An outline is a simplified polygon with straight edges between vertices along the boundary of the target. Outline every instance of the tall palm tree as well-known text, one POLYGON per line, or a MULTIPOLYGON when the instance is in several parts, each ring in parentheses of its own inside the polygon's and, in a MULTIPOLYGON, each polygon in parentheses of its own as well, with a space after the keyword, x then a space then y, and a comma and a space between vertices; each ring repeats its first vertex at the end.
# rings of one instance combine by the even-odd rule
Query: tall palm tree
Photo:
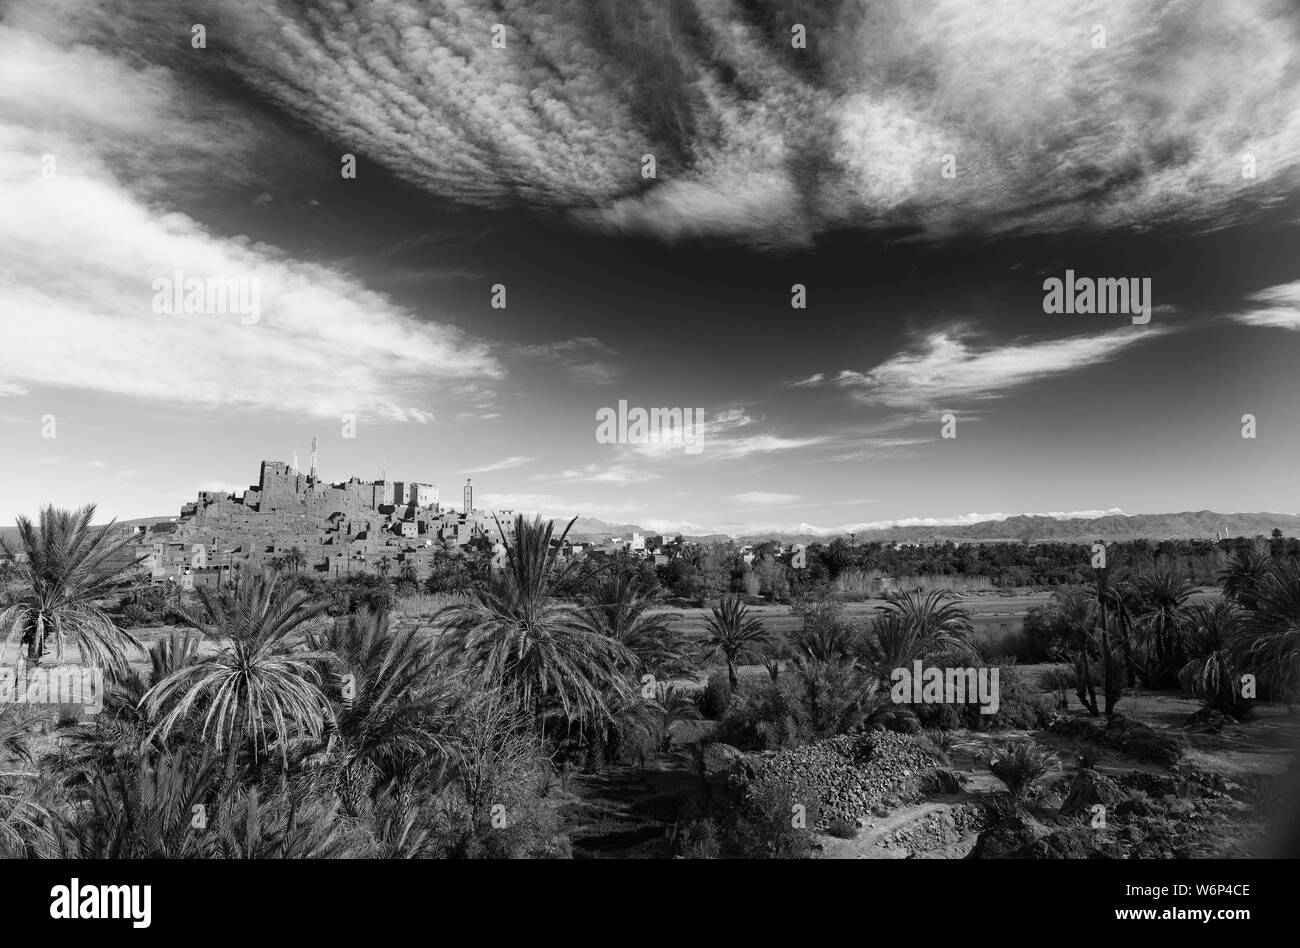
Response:
POLYGON ((225 778, 228 783, 234 779, 239 754, 246 740, 252 740, 254 754, 265 752, 277 738, 287 770, 287 740, 294 731, 318 741, 334 714, 321 689, 321 677, 315 665, 327 656, 301 649, 291 638, 328 607, 277 576, 262 573, 246 575, 231 589, 198 591, 202 617, 191 622, 219 644, 220 651, 175 671, 149 689, 141 703, 157 721, 151 736, 165 740, 192 715, 203 717, 201 739, 212 738, 216 752, 226 752, 225 778))
POLYGON ((414 629, 399 631, 391 627, 387 611, 366 608, 335 622, 328 631, 307 635, 308 647, 328 657, 329 683, 326 689, 333 703, 335 722, 327 737, 338 775, 337 786, 345 811, 351 816, 360 811, 362 797, 371 797, 379 787, 394 779, 400 780, 418 768, 445 763, 452 753, 452 742, 445 734, 457 694, 454 681, 440 669, 432 648, 414 629))
POLYGON ((664 681, 694 672, 686 640, 676 626, 676 616, 653 612, 655 597, 647 591, 643 582, 637 574, 626 570, 610 570, 602 573, 588 583, 581 597, 586 628, 623 644, 636 658, 635 674, 652 674, 657 681, 664 681))
POLYGON ((507 555, 503 569, 491 571, 486 580, 472 588, 464 598, 441 609, 433 620, 444 625, 447 632, 439 638, 439 653, 484 688, 502 687, 533 713, 540 713, 548 699, 554 699, 569 720, 583 718, 598 720, 609 716, 609 696, 630 694, 627 676, 636 662, 632 653, 621 643, 589 628, 582 606, 553 594, 575 561, 557 562, 557 551, 573 524, 572 520, 553 545, 554 523, 536 518, 530 523, 517 515, 512 539, 501 532, 507 555))
POLYGON ((1176 681, 1178 671, 1185 665, 1188 659, 1185 640, 1186 624, 1186 604, 1194 588, 1186 578, 1169 570, 1163 570, 1139 576, 1134 585, 1138 601, 1134 622, 1140 640, 1151 657, 1147 665, 1150 675, 1150 683, 1156 686, 1169 685, 1176 681))
MULTIPOLYGON (((53 640, 58 661, 63 662, 66 643, 76 647, 84 664, 106 668, 117 676, 128 673, 127 653, 130 648, 142 648, 139 640, 119 628, 98 604, 103 599, 123 593, 133 584, 128 576, 143 559, 122 559, 123 550, 132 542, 129 534, 114 538, 114 521, 101 528, 90 527, 97 507, 92 504, 76 510, 61 510, 48 505, 41 509, 37 526, 24 516, 17 517, 20 550, 26 557, 18 566, 19 587, 14 603, 0 613, 0 633, 6 634, 0 649, 2 656, 14 634, 20 635, 20 643, 27 646, 27 666, 39 666, 49 640, 53 640)), ((0 547, 6 555, 14 555, 1 540, 0 547)))
POLYGON ((770 633, 760 618, 751 615, 739 596, 728 595, 723 597, 718 605, 712 608, 712 614, 706 623, 708 637, 705 641, 706 657, 711 658, 721 653, 725 657, 731 691, 735 691, 738 685, 736 663, 750 657, 761 657, 761 647, 769 641, 770 633))
POLYGON ((1212 603, 1198 603, 1188 609, 1186 617, 1188 650, 1192 657, 1179 673, 1179 680, 1188 691, 1214 708, 1225 711, 1237 711, 1243 703, 1238 690, 1239 679, 1235 665, 1230 656, 1229 645, 1237 633, 1241 616, 1239 608, 1232 599, 1220 599, 1212 603))
POLYGON ((1232 555, 1227 566, 1220 575, 1225 596, 1248 608, 1252 606, 1254 598, 1254 591, 1270 572, 1272 565, 1272 560, 1267 550, 1257 546, 1237 548, 1232 555))
POLYGON ((1300 691, 1300 568, 1289 562, 1279 562, 1271 565, 1262 578, 1255 582, 1242 602, 1246 605, 1241 621, 1239 634, 1230 640, 1227 649, 1230 658, 1242 672, 1253 672, 1279 693, 1290 697, 1300 691))

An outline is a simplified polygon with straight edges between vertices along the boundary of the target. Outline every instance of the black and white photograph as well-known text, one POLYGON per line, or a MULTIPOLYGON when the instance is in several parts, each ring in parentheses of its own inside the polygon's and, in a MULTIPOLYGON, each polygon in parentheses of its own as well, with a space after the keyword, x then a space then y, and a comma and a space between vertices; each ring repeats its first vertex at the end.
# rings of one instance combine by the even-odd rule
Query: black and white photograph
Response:
POLYGON ((1253 874, 1300 851, 1300 3, 1273 0, 0 0, 0 879, 41 880, 33 896, 0 900, 43 924, 77 920, 124 932, 168 927, 179 907, 163 886, 245 879, 306 911, 307 878, 379 897, 390 877, 412 887, 384 913, 398 924, 425 893, 513 860, 510 889, 573 884, 584 860, 619 860, 601 882, 642 888, 646 906, 720 878, 694 861, 805 865, 803 876, 906 900, 984 876, 976 907, 1060 900, 1077 877, 1090 925, 1143 930, 1168 919, 1234 939, 1266 917, 1253 874), (258 867, 263 860, 296 860, 310 876, 258 867))

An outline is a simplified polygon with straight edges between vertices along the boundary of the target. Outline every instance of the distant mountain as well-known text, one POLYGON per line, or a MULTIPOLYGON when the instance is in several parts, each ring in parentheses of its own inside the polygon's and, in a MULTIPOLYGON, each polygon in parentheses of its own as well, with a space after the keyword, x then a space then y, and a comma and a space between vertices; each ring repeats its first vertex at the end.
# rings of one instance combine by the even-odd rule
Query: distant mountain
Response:
MULTIPOLYGON (((1287 536, 1300 536, 1300 516, 1269 512, 1225 514, 1204 510, 1193 512, 1125 515, 1117 514, 1093 518, 1060 519, 1048 516, 1021 515, 957 526, 909 526, 856 532, 856 542, 934 543, 947 541, 968 542, 1076 542, 1212 538, 1226 526, 1230 537, 1268 536, 1277 527, 1287 536)), ((590 517, 578 517, 570 533, 571 539, 584 540, 613 536, 648 535, 655 532, 633 523, 614 523, 590 517)), ((684 535, 684 539, 699 543, 724 542, 735 539, 751 542, 774 540, 785 544, 828 542, 836 535, 810 531, 802 533, 758 534, 735 537, 726 534, 684 535)), ((120 522, 122 526, 136 526, 169 521, 175 517, 150 517, 120 522)), ((0 537, 13 546, 17 541, 16 527, 0 527, 0 537)), ((562 529, 565 521, 556 519, 557 529, 562 529)))
MULTIPOLYGON (((1227 514, 1203 510, 1195 512, 1125 515, 1108 515, 1096 518, 1059 519, 1054 517, 1024 515, 957 526, 915 526, 863 531, 853 535, 858 542, 889 542, 910 543, 952 541, 981 542, 1083 542, 1146 539, 1150 540, 1212 538, 1226 526, 1229 536, 1237 537, 1269 536, 1275 527, 1288 536, 1300 536, 1300 516, 1268 512, 1227 514)), ((803 534, 761 535, 743 538, 747 540, 775 539, 784 542, 826 542, 830 537, 808 533, 803 534)))

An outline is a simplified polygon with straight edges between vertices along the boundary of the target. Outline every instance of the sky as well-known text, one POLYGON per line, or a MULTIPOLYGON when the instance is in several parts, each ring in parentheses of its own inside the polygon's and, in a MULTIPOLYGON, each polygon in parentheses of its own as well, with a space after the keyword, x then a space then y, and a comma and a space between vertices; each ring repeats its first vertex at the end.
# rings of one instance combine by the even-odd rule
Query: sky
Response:
POLYGON ((485 506, 695 533, 842 532, 897 523, 961 523, 1019 514, 1293 511, 1300 440, 1300 7, 1284 0, 1082 2, 606 0, 288 2, 0 0, 0 520, 96 501, 103 518, 172 515, 200 489, 246 489, 263 459, 306 461, 317 437, 322 477, 431 481, 454 504, 467 477, 485 506), (1045 280, 1075 276, 1150 281, 1150 315, 1045 313, 1045 280), (700 411, 698 444, 601 443, 596 417, 619 404, 700 411), (158 282, 177 276, 255 285, 258 312, 160 312, 158 282))

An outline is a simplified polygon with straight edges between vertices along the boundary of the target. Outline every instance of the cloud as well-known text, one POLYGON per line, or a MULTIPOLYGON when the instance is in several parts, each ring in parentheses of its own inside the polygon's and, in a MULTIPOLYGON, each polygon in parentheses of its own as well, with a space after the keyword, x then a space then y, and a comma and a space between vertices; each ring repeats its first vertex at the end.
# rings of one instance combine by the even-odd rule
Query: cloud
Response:
POLYGON ((517 456, 510 456, 480 467, 463 469, 461 473, 485 473, 512 469, 522 466, 535 460, 533 457, 517 456))
POLYGON ((1246 325, 1300 330, 1300 281, 1273 287, 1255 294, 1251 297, 1252 301, 1262 304, 1259 308, 1233 314, 1231 318, 1246 325))
POLYGON ((1288 0, 1234 0, 1192 7, 1180 0, 1116 0, 1065 5, 1016 0, 799 4, 664 4, 659 0, 471 0, 453 5, 398 0, 361 4, 246 4, 239 0, 209 0, 195 13, 221 24, 222 54, 244 83, 334 139, 434 194, 474 205, 521 203, 568 212, 593 227, 663 239, 722 236, 764 245, 808 245, 817 233, 844 226, 919 228, 921 233, 1139 227, 1184 219, 1219 224, 1269 206, 1295 187, 1300 165, 1300 20, 1288 0), (796 18, 807 27, 807 49, 791 48, 790 22, 796 18), (491 44, 493 24, 504 26, 505 48, 491 44), (655 177, 641 176, 646 154, 655 156, 655 177), (1257 163, 1256 178, 1242 176, 1245 155, 1257 163), (1105 47, 1095 46, 1097 23, 1106 27, 1105 47), (956 176, 942 175, 948 155, 956 176))
POLYGON ((255 412, 339 418, 344 413, 395 420, 429 421, 439 384, 501 377, 505 372, 489 348, 456 328, 424 320, 334 269, 291 259, 274 246, 217 234, 171 207, 166 197, 201 170, 210 175, 247 173, 244 157, 264 128, 257 122, 232 119, 230 110, 189 92, 167 68, 132 65, 85 45, 66 47, 8 26, 0 26, 0 231, 0 312, 6 312, 0 356, 0 395, 24 394, 35 387, 76 388, 152 400, 255 412), (177 315, 155 312, 156 282, 179 272, 186 278, 243 280, 260 294, 260 319, 228 315, 177 315), (43 176, 49 155, 54 161, 52 178, 43 176))
POLYGON ((738 494, 730 495, 726 499, 739 503, 757 505, 789 504, 801 499, 803 495, 760 491, 752 491, 738 494))
POLYGON ((604 465, 592 463, 580 469, 572 469, 553 474, 538 474, 533 476, 532 480, 545 481, 549 480, 579 483, 600 483, 615 484, 621 486, 634 483, 642 483, 660 479, 661 475, 639 468, 623 465, 604 465))
POLYGON ((916 350, 898 353, 866 373, 843 369, 830 383, 849 390, 858 402, 916 409, 938 407, 950 403, 999 397, 1006 390, 1112 359, 1138 343, 1167 331, 1156 327, 1126 327, 1108 332, 1094 332, 1052 340, 979 346, 965 330, 948 330, 931 333, 916 350))
POLYGON ((516 350, 523 357, 536 359, 562 370, 565 376, 592 384, 607 384, 617 380, 620 374, 618 367, 610 358, 618 354, 595 337, 577 337, 567 340, 545 344, 519 346, 516 350))
POLYGON ((759 431, 760 422, 741 408, 734 408, 715 413, 712 418, 698 425, 695 435, 699 450, 693 453, 686 453, 684 441, 669 439, 639 442, 628 446, 632 453, 641 457, 657 459, 690 458, 702 458, 712 462, 804 450, 833 442, 834 438, 829 435, 788 436, 773 429, 759 431))

